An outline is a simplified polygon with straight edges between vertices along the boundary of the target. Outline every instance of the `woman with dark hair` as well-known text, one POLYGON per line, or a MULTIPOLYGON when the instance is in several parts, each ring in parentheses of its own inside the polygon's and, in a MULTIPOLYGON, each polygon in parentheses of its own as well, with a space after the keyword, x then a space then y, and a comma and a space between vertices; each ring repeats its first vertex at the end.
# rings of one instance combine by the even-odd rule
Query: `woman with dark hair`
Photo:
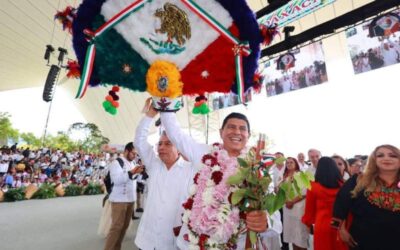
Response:
MULTIPOLYGON (((304 196, 298 197, 293 200, 286 202, 286 203, 283 209, 283 240, 287 243, 292 244, 294 250, 303 250, 307 249, 308 245, 308 241, 309 235, 306 226, 301 222, 301 218, 304 212, 305 204, 304 196)), ((292 157, 288 157, 286 160, 286 165, 283 177, 284 180, 293 179, 296 172, 300 172, 300 167, 296 159, 292 157)), ((303 194, 305 194, 305 189, 303 194)))
POLYGON ((311 226, 314 225, 314 250, 338 250, 347 249, 344 243, 337 239, 337 231, 333 229, 330 225, 332 219, 333 205, 336 195, 343 182, 343 179, 335 161, 329 157, 322 157, 318 162, 315 177, 315 182, 311 182, 311 189, 307 191, 305 212, 302 219, 302 222, 311 229, 311 226))
POLYGON ((340 229, 339 234, 343 241, 347 243, 353 250, 390 250, 399 248, 400 222, 400 150, 392 145, 381 145, 376 148, 369 157, 365 172, 359 175, 355 175, 346 182, 340 190, 335 201, 332 226, 340 229), (348 231, 343 222, 344 222, 350 213, 352 214, 352 222, 348 231))

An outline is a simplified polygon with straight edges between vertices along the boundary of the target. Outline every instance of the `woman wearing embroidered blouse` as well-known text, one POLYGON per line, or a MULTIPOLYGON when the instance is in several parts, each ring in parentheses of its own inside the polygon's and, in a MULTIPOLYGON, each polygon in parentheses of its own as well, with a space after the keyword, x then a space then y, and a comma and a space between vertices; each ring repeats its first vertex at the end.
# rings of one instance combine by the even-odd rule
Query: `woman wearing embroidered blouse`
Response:
MULTIPOLYGON (((308 242, 309 234, 305 225, 301 222, 301 218, 304 212, 305 204, 304 196, 296 199, 286 202, 283 214, 283 236, 284 242, 291 243, 293 246, 293 250, 305 250, 308 246, 308 242)), ((296 159, 292 157, 288 157, 286 161, 286 166, 285 171, 283 177, 285 180, 292 179, 295 173, 300 171, 300 167, 296 159)))
POLYGON ((305 212, 302 218, 303 223, 310 228, 314 224, 314 250, 342 250, 347 249, 344 243, 337 239, 337 231, 333 229, 330 225, 332 218, 333 205, 337 193, 343 181, 343 180, 335 161, 329 157, 322 157, 318 162, 316 170, 315 181, 311 183, 311 189, 307 191, 306 198, 306 205, 305 212))
POLYGON ((338 193, 334 206, 332 225, 339 229, 340 237, 354 250, 391 250, 399 248, 400 222, 400 150, 392 145, 381 145, 376 148, 370 156, 364 173, 358 176, 354 176, 346 182, 338 193), (347 217, 351 212, 353 219, 349 231, 345 227, 343 222, 347 217))

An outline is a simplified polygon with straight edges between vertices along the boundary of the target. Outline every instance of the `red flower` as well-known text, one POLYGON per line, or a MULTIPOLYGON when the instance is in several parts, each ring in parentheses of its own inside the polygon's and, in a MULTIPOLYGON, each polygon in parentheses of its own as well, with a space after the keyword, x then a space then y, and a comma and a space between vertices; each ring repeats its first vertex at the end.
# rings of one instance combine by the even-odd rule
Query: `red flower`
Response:
POLYGON ((208 235, 202 234, 201 234, 199 238, 199 245, 201 250, 206 249, 205 246, 205 244, 207 240, 209 237, 208 235))
POLYGON ((193 202, 194 202, 192 198, 189 198, 186 202, 181 205, 187 210, 191 210, 193 206, 193 202))
POLYGON ((198 173, 194 176, 194 180, 193 178, 195 184, 197 185, 198 183, 198 179, 200 174, 198 173))
POLYGON ((205 165, 210 166, 217 165, 218 163, 216 158, 210 154, 205 154, 207 155, 204 155, 202 159, 202 163, 207 164, 205 165))
POLYGON ((214 173, 213 171, 211 178, 215 183, 217 186, 220 183, 223 177, 223 173, 220 171, 215 171, 214 173))
POLYGON ((184 240, 189 242, 189 238, 188 234, 184 234, 183 236, 184 240))

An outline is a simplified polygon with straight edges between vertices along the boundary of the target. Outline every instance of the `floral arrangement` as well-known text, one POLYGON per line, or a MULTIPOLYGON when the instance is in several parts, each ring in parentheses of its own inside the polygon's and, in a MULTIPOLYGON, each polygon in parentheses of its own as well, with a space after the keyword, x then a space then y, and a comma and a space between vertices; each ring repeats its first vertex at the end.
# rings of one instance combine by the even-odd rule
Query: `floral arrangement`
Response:
MULTIPOLYGON (((183 204, 184 210, 182 221, 189 228, 189 233, 183 237, 189 242, 189 249, 236 249, 239 235, 246 231, 244 220, 247 212, 258 210, 266 210, 270 215, 282 207, 286 201, 301 195, 301 189, 305 187, 309 188, 311 177, 304 173, 297 173, 292 181, 286 181, 275 191, 271 184, 272 180, 269 171, 270 167, 285 160, 284 158, 276 159, 273 155, 264 154, 260 148, 244 149, 239 157, 230 157, 221 144, 215 143, 211 152, 202 158, 203 168, 194 176, 194 183, 190 190, 190 198, 183 204)), ((257 233, 249 231, 248 236, 252 246, 257 242, 257 233)))
POLYGON ((183 204, 184 210, 182 221, 187 225, 190 233, 184 236, 189 243, 189 249, 235 249, 238 236, 244 226, 239 209, 231 204, 230 199, 233 189, 226 183, 229 177, 235 174, 237 170, 237 163, 236 158, 229 156, 226 150, 223 149, 221 144, 214 144, 212 152, 206 155, 202 158, 203 168, 194 176, 194 183, 190 191, 190 198, 183 204))
MULTIPOLYGON (((229 177, 227 183, 235 187, 237 189, 233 192, 231 200, 232 204, 238 206, 242 213, 246 213, 252 211, 266 211, 271 214, 283 207, 286 201, 292 200, 296 197, 302 195, 301 190, 305 188, 311 188, 310 181, 314 178, 307 173, 297 172, 292 180, 287 180, 276 187, 272 187, 272 179, 269 173, 270 167, 276 164, 283 163, 286 158, 276 158, 272 155, 265 154, 261 148, 252 148, 244 158, 237 158, 240 166, 235 175, 229 177)), ((257 233, 249 230, 248 235, 253 250, 257 240, 257 233)))
MULTIPOLYGON (((276 33, 273 28, 259 27, 255 15, 244 0, 209 0, 205 1, 189 0, 83 0, 72 22, 73 45, 81 70, 81 81, 76 98, 83 98, 88 86, 107 85, 116 85, 136 91, 147 91, 154 96, 172 99, 179 95, 192 96, 215 92, 228 93, 232 91, 239 95, 240 101, 244 100, 244 93, 254 85, 253 76, 257 68, 260 54, 260 45, 266 40, 269 44, 276 33), (173 65, 174 69, 163 75, 158 74, 164 67, 173 65), (158 88, 160 81, 165 83, 165 77, 170 83, 165 90, 158 88), (171 84, 174 80, 177 84, 171 84)), ((172 106, 177 104, 167 99, 172 106)))

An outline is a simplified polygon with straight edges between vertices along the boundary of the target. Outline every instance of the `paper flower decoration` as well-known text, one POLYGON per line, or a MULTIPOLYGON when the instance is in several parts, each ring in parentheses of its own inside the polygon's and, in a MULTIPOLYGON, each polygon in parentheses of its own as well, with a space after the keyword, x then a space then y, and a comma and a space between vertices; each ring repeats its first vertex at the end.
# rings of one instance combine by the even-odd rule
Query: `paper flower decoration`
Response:
POLYGON ((135 91, 147 91, 152 95, 168 102, 167 98, 174 98, 181 95, 199 95, 215 92, 236 92, 242 100, 244 91, 253 86, 253 76, 258 64, 260 49, 263 38, 254 14, 248 6, 245 0, 92 0, 84 0, 80 6, 73 24, 73 44, 79 63, 82 67, 81 80, 77 98, 82 98, 88 86, 113 84, 135 91))

